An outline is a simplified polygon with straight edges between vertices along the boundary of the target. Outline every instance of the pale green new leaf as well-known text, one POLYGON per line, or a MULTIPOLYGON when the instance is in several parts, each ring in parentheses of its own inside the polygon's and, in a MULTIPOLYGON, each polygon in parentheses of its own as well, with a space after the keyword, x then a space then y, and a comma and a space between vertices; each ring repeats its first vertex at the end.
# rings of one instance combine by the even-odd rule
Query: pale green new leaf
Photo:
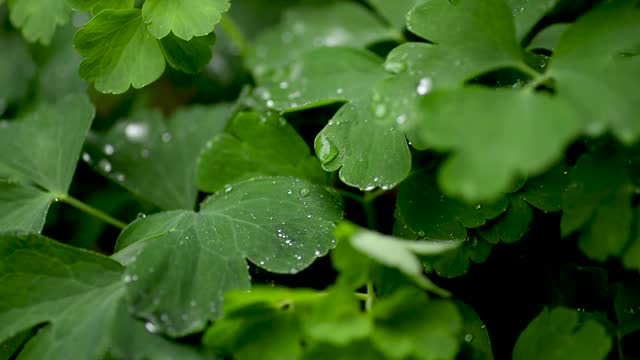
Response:
POLYGON ((74 40, 74 45, 77 51, 85 58, 80 65, 80 76, 85 80, 94 84, 97 90, 106 93, 123 93, 131 87, 140 88, 145 86, 159 78, 165 69, 165 59, 159 41, 152 37, 148 32, 139 9, 122 9, 114 10, 110 9, 102 11, 80 29, 74 40))
POLYGON ((55 197, 48 193, 27 185, 5 182, 0 180, 0 227, 4 231, 21 230, 39 233, 43 227, 49 207, 55 197))
POLYGON ((606 359, 612 345, 611 339, 602 325, 593 319, 580 320, 578 311, 560 307, 551 310, 546 309, 535 319, 529 325, 519 337, 513 352, 513 360, 536 360, 540 359, 553 360, 602 360, 606 359))
POLYGON ((213 31, 215 25, 221 20, 222 14, 226 12, 229 8, 229 0, 146 0, 142 8, 142 15, 150 33, 157 39, 162 39, 171 32, 179 38, 188 41, 195 37, 207 35, 213 31))
POLYGON ((57 27, 66 24, 69 20, 71 13, 71 9, 65 0, 8 0, 8 4, 10 9, 10 18, 11 22, 16 28, 20 28, 24 37, 30 42, 39 42, 45 45, 49 44, 54 34, 57 27))
POLYGON ((548 74, 556 80, 557 95, 569 101, 579 109, 583 125, 590 135, 596 136, 610 130, 619 140, 626 144, 633 144, 640 136, 640 123, 636 120, 640 115, 640 94, 637 90, 637 80, 640 76, 640 58, 638 51, 640 47, 640 8, 635 0, 622 0, 611 2, 605 2, 594 10, 586 14, 564 32, 555 50, 548 74))
POLYGON ((66 0, 73 9, 79 11, 90 11, 94 14, 97 14, 101 11, 107 9, 120 9, 133 8, 135 0, 66 0))
POLYGON ((349 241, 351 247, 363 255, 378 263, 387 267, 396 269, 412 280, 421 287, 443 295, 448 293, 439 288, 423 275, 423 267, 418 256, 437 256, 456 249, 461 245, 461 241, 443 241, 435 240, 421 241, 405 240, 398 238, 384 235, 364 229, 359 228, 347 222, 343 222, 336 229, 336 237, 341 241, 349 241))
POLYGON ((84 140, 94 116, 94 109, 86 96, 82 95, 71 95, 52 105, 48 104, 43 104, 24 118, 17 121, 0 126, 0 178, 7 178, 35 184, 59 196, 66 194, 72 179, 84 140))
POLYGON ((197 194, 196 177, 196 164, 199 153, 209 139, 223 130, 230 112, 229 106, 223 105, 207 107, 197 106, 181 109, 167 119, 163 119, 159 112, 151 111, 141 111, 118 123, 105 136, 95 136, 89 140, 98 150, 100 157, 92 160, 97 169, 132 192, 150 201, 163 209, 194 209, 197 194))
POLYGON ((0 47, 2 50, 2 56, 0 56, 0 96, 0 116, 2 116, 6 104, 23 96, 26 92, 28 88, 29 82, 35 73, 36 68, 26 45, 22 39, 18 36, 3 35, 0 35, 0 47))
POLYGON ((428 300, 425 294, 416 289, 404 288, 376 303, 372 310, 372 314, 374 321, 374 332, 372 338, 374 345, 390 359, 402 359, 411 358, 423 360, 454 360, 459 348, 459 340, 462 329, 462 319, 455 306, 452 302, 440 300, 428 300))
POLYGON ((495 199, 510 188, 518 177, 539 174, 555 163, 562 155, 565 147, 580 133, 581 124, 572 107, 559 99, 527 91, 476 88, 472 87, 455 91, 434 92, 423 97, 420 105, 424 118, 413 131, 418 131, 420 136, 434 149, 453 152, 439 171, 439 184, 444 193, 464 198, 468 201, 477 201, 495 199))
POLYGON ((150 320, 160 331, 174 336, 183 335, 202 329, 207 321, 220 317, 223 294, 230 289, 247 289, 250 285, 246 259, 269 271, 279 273, 295 273, 305 268, 318 257, 327 253, 335 244, 332 234, 333 226, 342 216, 341 204, 334 195, 317 186, 296 178, 284 177, 265 177, 237 183, 214 195, 202 205, 200 212, 176 211, 156 214, 134 222, 118 238, 116 258, 127 264, 127 288, 136 314, 150 320))
POLYGON ((240 113, 233 118, 224 133, 217 135, 207 143, 198 160, 197 177, 199 189, 209 192, 215 192, 237 181, 261 175, 284 175, 297 177, 319 184, 326 183, 327 177, 316 158, 312 156, 306 143, 287 122, 284 118, 275 113, 266 114, 248 113, 240 113), (287 148, 282 148, 285 143, 287 148))
POLYGON ((259 78, 268 70, 282 66, 307 52, 320 47, 347 47, 361 49, 378 41, 396 39, 400 35, 384 24, 373 14, 363 6, 352 2, 333 2, 321 3, 315 4, 309 4, 289 9, 284 13, 280 24, 257 37, 247 59, 248 65, 259 78))

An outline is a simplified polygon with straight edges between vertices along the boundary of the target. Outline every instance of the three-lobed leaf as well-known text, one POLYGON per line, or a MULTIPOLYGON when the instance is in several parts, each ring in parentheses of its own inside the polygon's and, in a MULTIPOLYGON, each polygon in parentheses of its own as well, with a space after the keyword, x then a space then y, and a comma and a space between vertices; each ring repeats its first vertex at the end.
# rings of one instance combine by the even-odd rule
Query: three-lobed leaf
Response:
POLYGON ((157 39, 161 39, 172 33, 180 39, 188 41, 195 37, 205 36, 212 32, 215 25, 221 20, 222 14, 226 12, 229 8, 229 0, 149 0, 144 2, 142 9, 142 15, 150 33, 157 39))

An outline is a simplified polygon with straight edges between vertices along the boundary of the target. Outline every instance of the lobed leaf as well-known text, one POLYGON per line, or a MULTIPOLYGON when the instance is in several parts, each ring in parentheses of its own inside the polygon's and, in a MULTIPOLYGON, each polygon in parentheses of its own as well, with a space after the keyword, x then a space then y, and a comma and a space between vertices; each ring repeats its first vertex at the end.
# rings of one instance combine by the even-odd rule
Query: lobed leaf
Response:
POLYGON ((207 35, 213 31, 215 25, 221 20, 222 14, 226 12, 229 8, 229 0, 147 0, 142 7, 142 15, 150 33, 157 39, 162 39, 170 33, 183 40, 188 41, 194 37, 198 37, 207 35))
POLYGON ((49 45, 58 26, 64 25, 69 21, 71 14, 71 9, 65 0, 9 0, 8 4, 10 8, 10 21, 16 28, 20 28, 25 39, 30 42, 39 42, 45 45, 49 45))

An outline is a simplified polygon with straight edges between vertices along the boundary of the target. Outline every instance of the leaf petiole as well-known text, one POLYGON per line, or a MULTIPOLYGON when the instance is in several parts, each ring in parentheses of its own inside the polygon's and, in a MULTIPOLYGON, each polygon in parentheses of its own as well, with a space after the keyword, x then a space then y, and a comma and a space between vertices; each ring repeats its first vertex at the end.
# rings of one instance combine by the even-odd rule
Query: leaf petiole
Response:
POLYGON ((220 22, 220 25, 238 51, 241 57, 245 57, 249 49, 249 44, 245 37, 231 17, 227 15, 228 16, 223 16, 220 22))
POLYGON ((126 223, 122 222, 99 210, 81 201, 74 198, 69 195, 63 195, 57 197, 58 200, 68 204, 96 218, 101 220, 106 223, 120 229, 124 229, 127 225, 126 223))

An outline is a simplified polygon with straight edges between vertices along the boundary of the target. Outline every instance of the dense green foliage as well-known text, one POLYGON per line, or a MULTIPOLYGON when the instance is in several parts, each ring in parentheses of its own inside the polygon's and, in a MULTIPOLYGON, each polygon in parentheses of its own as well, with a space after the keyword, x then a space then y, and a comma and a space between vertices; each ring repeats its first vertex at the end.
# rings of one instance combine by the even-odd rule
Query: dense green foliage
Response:
POLYGON ((640 0, 274 0, 0 0, 0 360, 261 359, 584 360, 640 358, 640 206, 640 91, 640 0))

